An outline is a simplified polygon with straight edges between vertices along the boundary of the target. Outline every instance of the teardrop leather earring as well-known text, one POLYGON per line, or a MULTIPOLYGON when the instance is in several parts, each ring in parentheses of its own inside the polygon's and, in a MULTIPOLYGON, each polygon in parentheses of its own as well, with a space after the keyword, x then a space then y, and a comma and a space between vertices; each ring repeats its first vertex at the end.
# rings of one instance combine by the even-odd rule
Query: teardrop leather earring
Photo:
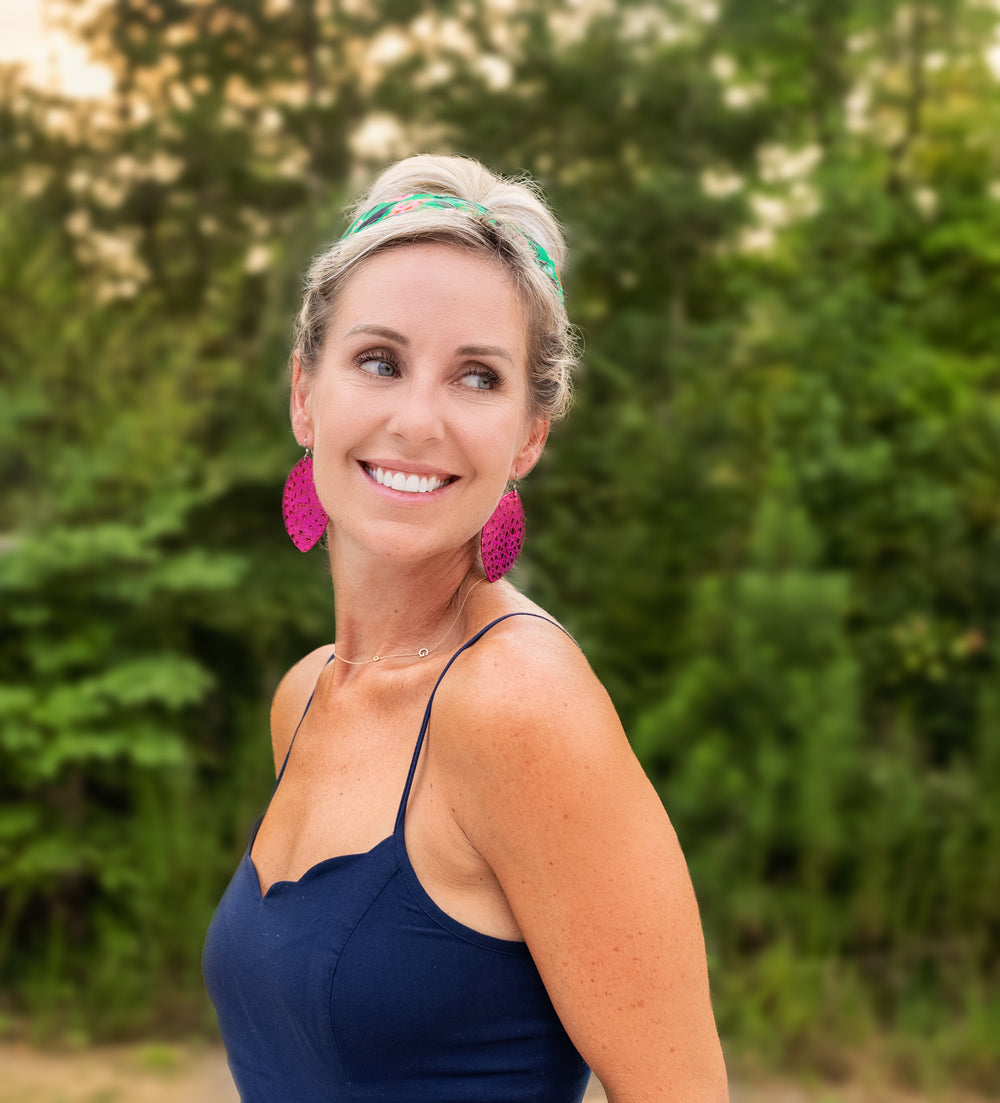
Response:
POLYGON ((282 502, 284 523, 287 533, 300 552, 307 552, 317 543, 325 531, 328 523, 328 517, 318 498, 313 477, 313 460, 307 447, 305 456, 294 465, 285 483, 282 502))
POLYGON ((487 579, 491 582, 495 582, 510 570, 517 558, 522 546, 525 527, 525 516, 522 504, 516 489, 516 485, 501 498, 495 510, 484 526, 481 535, 481 556, 487 579))

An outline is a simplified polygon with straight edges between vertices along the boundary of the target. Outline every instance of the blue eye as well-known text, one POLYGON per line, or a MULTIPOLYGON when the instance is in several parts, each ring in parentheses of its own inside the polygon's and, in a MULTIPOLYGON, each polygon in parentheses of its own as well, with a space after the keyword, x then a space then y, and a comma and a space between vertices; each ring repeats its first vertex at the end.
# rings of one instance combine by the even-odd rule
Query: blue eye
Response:
POLYGON ((360 368, 367 373, 376 376, 386 378, 396 375, 396 365, 391 361, 382 357, 370 357, 361 359, 358 362, 360 368))
POLYGON ((486 369, 482 370, 471 371, 462 377, 462 382, 467 386, 473 389, 482 390, 489 390, 493 389, 497 386, 499 381, 496 373, 486 369))

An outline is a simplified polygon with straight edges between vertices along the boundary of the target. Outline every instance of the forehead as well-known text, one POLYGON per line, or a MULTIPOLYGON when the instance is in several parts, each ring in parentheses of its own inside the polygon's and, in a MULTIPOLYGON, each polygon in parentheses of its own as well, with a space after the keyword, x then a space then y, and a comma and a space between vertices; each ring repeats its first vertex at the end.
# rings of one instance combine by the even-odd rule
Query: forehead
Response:
POLYGON ((446 244, 414 244, 389 247, 359 264, 340 292, 328 335, 336 341, 358 326, 382 326, 405 334, 409 339, 432 338, 442 343, 469 344, 502 344, 523 359, 526 353, 526 321, 524 305, 511 276, 499 261, 446 244))

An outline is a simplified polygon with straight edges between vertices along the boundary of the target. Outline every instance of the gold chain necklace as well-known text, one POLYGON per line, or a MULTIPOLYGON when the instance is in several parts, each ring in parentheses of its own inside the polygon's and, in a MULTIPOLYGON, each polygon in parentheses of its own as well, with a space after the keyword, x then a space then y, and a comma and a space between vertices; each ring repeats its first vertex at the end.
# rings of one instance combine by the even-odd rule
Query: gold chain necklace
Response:
POLYGON ((334 651, 334 659, 351 665, 364 665, 389 659, 402 658, 426 658, 445 640, 457 623, 473 590, 485 579, 479 578, 468 590, 454 618, 445 631, 434 644, 429 647, 420 648, 417 652, 383 655, 377 654, 366 660, 350 660, 342 657, 334 651))

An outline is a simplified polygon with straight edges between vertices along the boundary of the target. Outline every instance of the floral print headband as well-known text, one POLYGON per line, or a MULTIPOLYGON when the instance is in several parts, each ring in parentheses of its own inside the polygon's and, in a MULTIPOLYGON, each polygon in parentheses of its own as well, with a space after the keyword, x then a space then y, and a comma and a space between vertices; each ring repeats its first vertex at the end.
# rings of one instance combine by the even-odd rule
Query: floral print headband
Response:
POLYGON ((537 264, 553 284, 560 302, 564 303, 564 293, 557 268, 544 247, 514 224, 497 219, 489 209, 479 204, 453 196, 424 193, 413 193, 380 203, 358 216, 342 235, 342 240, 388 218, 425 207, 440 209, 454 209, 473 216, 485 216, 484 220, 495 225, 512 226, 528 242, 537 264))

